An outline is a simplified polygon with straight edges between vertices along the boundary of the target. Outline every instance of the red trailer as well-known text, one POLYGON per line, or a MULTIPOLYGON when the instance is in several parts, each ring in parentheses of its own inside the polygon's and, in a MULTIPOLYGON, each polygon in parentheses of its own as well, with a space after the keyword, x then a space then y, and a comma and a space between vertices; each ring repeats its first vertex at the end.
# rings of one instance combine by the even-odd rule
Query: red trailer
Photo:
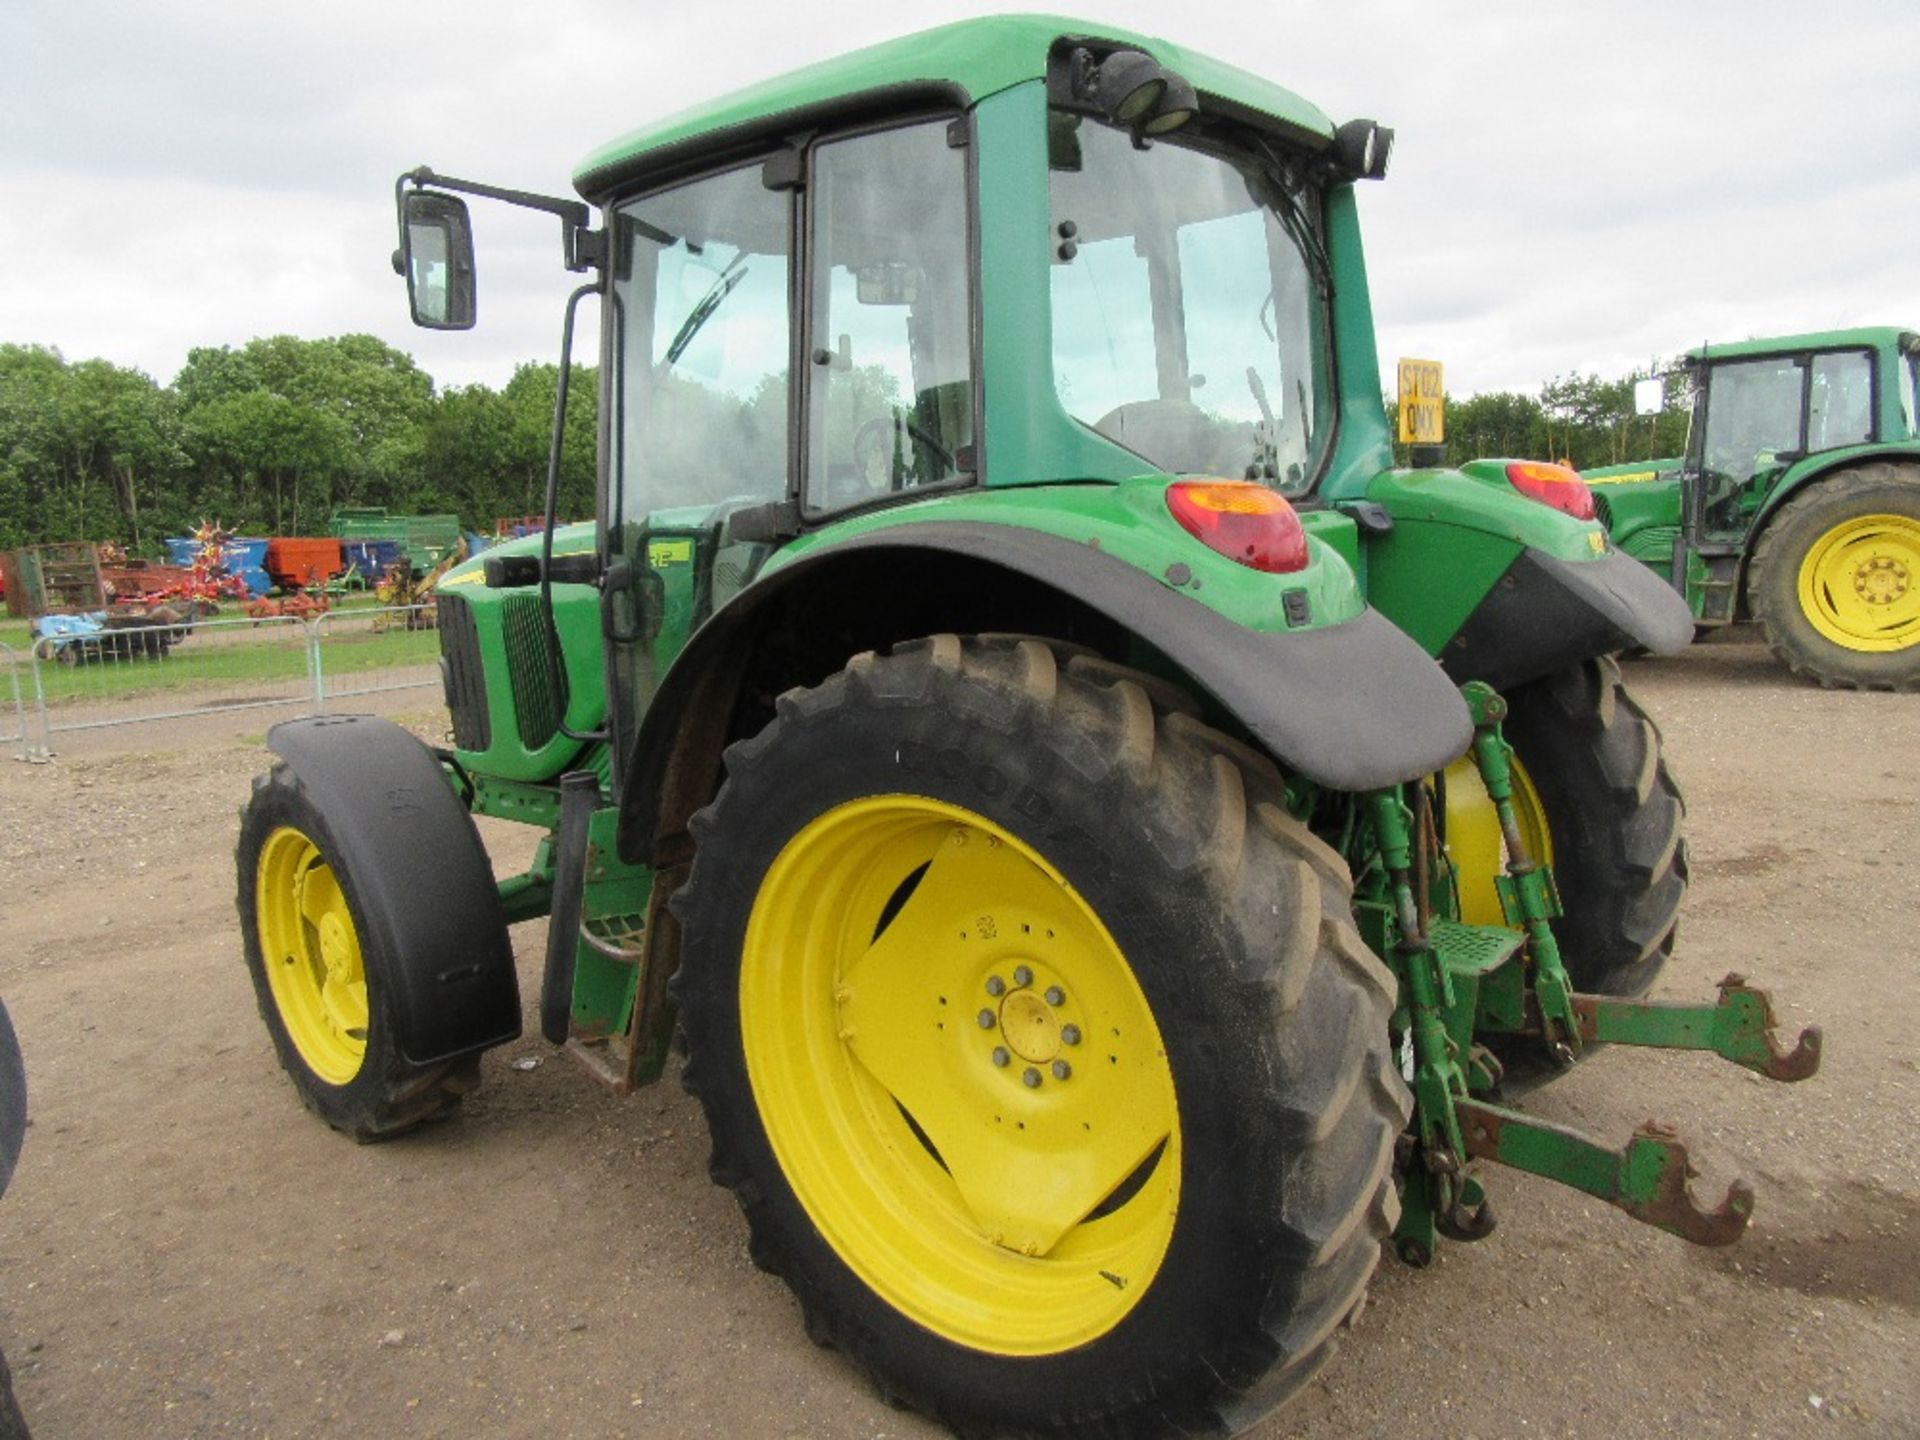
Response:
POLYGON ((338 538, 275 537, 268 542, 265 568, 276 585, 284 590, 323 585, 345 571, 341 542, 338 538))

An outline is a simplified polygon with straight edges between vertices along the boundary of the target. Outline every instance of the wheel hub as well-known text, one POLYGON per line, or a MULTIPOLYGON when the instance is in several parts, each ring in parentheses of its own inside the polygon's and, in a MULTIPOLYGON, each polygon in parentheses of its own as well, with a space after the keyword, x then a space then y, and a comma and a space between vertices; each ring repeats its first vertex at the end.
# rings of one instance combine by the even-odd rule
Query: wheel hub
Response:
POLYGON ((1027 1089, 1038 1089, 1049 1079, 1062 1082, 1072 1079, 1072 1062, 1063 1055, 1063 1049, 1079 1045, 1083 1029, 1071 1016, 1067 993, 1062 984, 1051 978, 1037 979, 1033 965, 1022 961, 1013 968, 1010 980, 997 971, 988 976, 983 989, 994 1003, 978 1011, 978 1026, 988 1037, 990 1062, 997 1068, 1011 1070, 1016 1059, 1024 1064, 1014 1073, 1027 1089))
POLYGON ((329 912, 322 919, 318 927, 321 958, 329 980, 338 981, 345 978, 351 962, 352 945, 339 916, 329 912))
POLYGON ((1892 557, 1877 555, 1868 559, 1856 568, 1853 588, 1865 603, 1872 605, 1888 605, 1901 598, 1908 590, 1910 582, 1906 567, 1892 557))
POLYGON ((1022 989, 1012 993, 1003 1002, 1001 1009, 1001 1027, 1014 1054, 1031 1063, 1043 1064, 1052 1060, 1060 1049, 1059 1026, 1052 1012, 1041 999, 1030 990, 1022 989))

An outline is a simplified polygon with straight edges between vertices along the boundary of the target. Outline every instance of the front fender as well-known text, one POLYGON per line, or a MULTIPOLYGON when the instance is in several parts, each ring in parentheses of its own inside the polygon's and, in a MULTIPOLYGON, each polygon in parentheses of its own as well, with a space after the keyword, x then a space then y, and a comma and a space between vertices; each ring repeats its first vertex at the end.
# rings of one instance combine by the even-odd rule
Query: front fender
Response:
POLYGON ((966 556, 988 580, 996 572, 1042 583, 1118 624, 1179 665, 1288 769, 1330 789, 1357 791, 1406 781, 1442 768, 1466 749, 1472 726, 1462 699, 1433 660, 1380 614, 1367 608, 1348 619, 1316 629, 1261 631, 1240 625, 1142 570, 1087 544, 1019 526, 949 520, 893 525, 820 546, 759 580, 722 609, 694 636, 665 678, 642 723, 622 800, 619 852, 630 861, 649 860, 660 814, 688 807, 667 797, 675 783, 698 783, 675 770, 675 737, 687 725, 713 725, 730 712, 733 681, 765 617, 794 604, 812 587, 833 585, 833 567, 878 554, 966 556))
POLYGON ((512 1040, 521 1032, 520 1003, 513 954, 491 866, 471 817, 450 786, 439 761, 420 740, 391 722, 367 715, 341 715, 286 721, 268 732, 268 746, 292 769, 309 797, 321 809, 366 913, 353 916, 392 960, 392 1007, 398 1050, 408 1061, 425 1066, 512 1040))

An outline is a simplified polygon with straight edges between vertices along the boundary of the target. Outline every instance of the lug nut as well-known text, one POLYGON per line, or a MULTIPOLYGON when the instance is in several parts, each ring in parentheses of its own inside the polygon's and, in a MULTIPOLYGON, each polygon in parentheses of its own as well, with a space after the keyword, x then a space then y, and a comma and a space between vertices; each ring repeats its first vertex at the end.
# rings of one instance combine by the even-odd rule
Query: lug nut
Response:
POLYGON ((1051 1069, 1054 1078, 1065 1081, 1071 1074, 1071 1065, 1063 1059, 1057 1059, 1052 1062, 1051 1069))
POLYGON ((992 1063, 997 1067, 1005 1068, 1010 1062, 1010 1053, 1005 1047, 995 1047, 991 1055, 992 1063))
POLYGON ((977 1020, 979 1027, 986 1031, 994 1028, 996 1023, 994 1012, 990 1009, 983 1009, 978 1012, 977 1020))
POLYGON ((1061 1027, 1060 1038, 1067 1045, 1072 1046, 1080 1044, 1082 1036, 1079 1026, 1072 1024, 1068 1024, 1061 1027))
POLYGON ((1005 992, 1006 986, 1004 980, 996 974, 988 978, 985 985, 985 989, 990 996, 999 997, 1005 992))
POLYGON ((1065 999, 1064 990, 1056 985, 1050 987, 1045 991, 1044 998, 1047 1004, 1056 1008, 1062 1005, 1065 999))
POLYGON ((1024 987, 1031 984, 1033 979, 1033 974, 1030 968, 1024 964, 1017 967, 1013 973, 1014 982, 1016 986, 1024 987))
POLYGON ((1029 1088, 1038 1088, 1042 1082, 1042 1078, 1038 1070, 1032 1067, 1028 1067, 1024 1071, 1022 1077, 1023 1083, 1029 1088))

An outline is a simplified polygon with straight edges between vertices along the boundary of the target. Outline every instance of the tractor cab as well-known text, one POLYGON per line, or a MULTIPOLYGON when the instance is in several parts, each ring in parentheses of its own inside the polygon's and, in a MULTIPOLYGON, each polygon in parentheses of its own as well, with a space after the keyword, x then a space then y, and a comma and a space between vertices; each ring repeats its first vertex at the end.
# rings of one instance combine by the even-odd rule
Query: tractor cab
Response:
MULTIPOLYGON (((1351 499, 1391 458, 1374 403, 1377 373, 1351 190, 1384 174, 1392 133, 1366 120, 1339 126, 1280 87, 1174 47, 1061 32, 1061 24, 1033 16, 970 27, 993 43, 941 51, 948 77, 927 83, 925 47, 899 42, 846 58, 836 87, 808 73, 636 132, 590 156, 575 178, 586 203, 529 195, 419 171, 401 178, 401 269, 422 322, 459 329, 476 314, 473 250, 461 192, 545 208, 561 216, 568 263, 601 271, 603 431, 600 571, 616 768, 634 753, 657 688, 687 641, 779 555, 991 492, 1190 476, 1252 483, 1281 499, 1258 525, 1294 533, 1313 591, 1341 587, 1307 532, 1358 558, 1354 524, 1330 512, 1301 522, 1287 500, 1310 511, 1342 480, 1351 499), (1336 424, 1343 388, 1361 397, 1346 425, 1336 424)), ((1328 592, 1317 618, 1346 618, 1354 606, 1328 592)))
POLYGON ((1915 439, 1915 367, 1920 335, 1860 333, 1703 348, 1687 357, 1694 398, 1684 476, 1689 538, 1699 547, 1741 547, 1785 472, 1800 462, 1846 448, 1915 439))

